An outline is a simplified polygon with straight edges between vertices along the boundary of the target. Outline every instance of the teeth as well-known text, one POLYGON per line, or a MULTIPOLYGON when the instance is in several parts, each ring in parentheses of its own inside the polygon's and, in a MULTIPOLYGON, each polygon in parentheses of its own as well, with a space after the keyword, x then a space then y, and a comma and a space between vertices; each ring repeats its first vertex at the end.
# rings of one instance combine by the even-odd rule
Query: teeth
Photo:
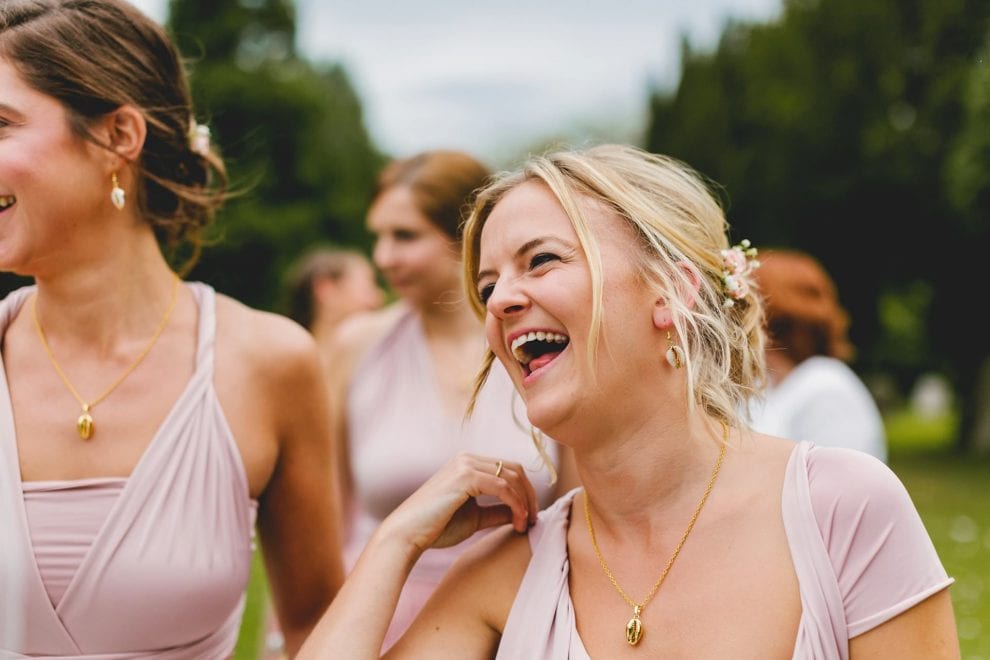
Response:
POLYGON ((0 195, 0 209, 4 209, 8 207, 13 205, 16 201, 16 197, 9 195, 0 195))
POLYGON ((567 336, 551 332, 539 331, 520 335, 511 342, 511 349, 515 357, 524 364, 528 364, 531 358, 525 351, 521 350, 522 346, 531 341, 541 341, 552 342, 560 344, 566 343, 568 340, 567 336))

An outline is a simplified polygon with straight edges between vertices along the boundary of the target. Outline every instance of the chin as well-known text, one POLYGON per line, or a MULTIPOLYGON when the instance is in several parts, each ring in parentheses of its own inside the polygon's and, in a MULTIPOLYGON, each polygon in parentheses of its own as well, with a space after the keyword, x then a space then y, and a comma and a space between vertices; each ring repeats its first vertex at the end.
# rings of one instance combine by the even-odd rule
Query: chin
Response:
POLYGON ((575 409, 573 405, 561 401, 553 402, 549 401, 539 402, 526 402, 528 421, 545 434, 555 439, 566 436, 569 425, 575 421, 575 409))

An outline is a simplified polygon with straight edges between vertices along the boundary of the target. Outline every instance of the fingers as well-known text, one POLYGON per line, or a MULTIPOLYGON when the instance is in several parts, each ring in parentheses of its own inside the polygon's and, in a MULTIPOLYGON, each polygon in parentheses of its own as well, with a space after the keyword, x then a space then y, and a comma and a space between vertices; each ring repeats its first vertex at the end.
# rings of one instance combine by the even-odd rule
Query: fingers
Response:
POLYGON ((536 522, 539 506, 535 489, 521 464, 514 462, 505 462, 499 461, 497 464, 503 466, 499 476, 505 477, 513 486, 518 485, 522 487, 520 495, 526 502, 527 517, 528 525, 532 525, 536 522))
POLYGON ((516 531, 523 532, 535 522, 538 508, 534 489, 520 463, 497 460, 484 457, 473 457, 472 467, 480 472, 479 483, 482 487, 482 492, 497 497, 508 506, 512 513, 511 521, 516 531))
POLYGON ((514 516, 512 509, 508 505, 500 504, 501 505, 484 506, 478 507, 478 530, 499 526, 513 522, 514 516))

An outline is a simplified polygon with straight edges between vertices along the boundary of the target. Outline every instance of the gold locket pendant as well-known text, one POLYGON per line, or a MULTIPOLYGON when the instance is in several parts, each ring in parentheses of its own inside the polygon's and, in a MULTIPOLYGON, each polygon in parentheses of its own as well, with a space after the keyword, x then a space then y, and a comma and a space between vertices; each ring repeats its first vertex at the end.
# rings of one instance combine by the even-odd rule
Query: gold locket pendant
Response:
POLYGON ((89 413, 89 405, 83 405, 83 413, 77 418, 77 430, 80 437, 84 440, 88 440, 92 435, 94 431, 94 421, 92 417, 89 413))
POLYGON ((639 642, 643 635, 644 630, 640 616, 641 610, 641 606, 635 606, 633 616, 627 623, 625 629, 625 637, 628 644, 634 646, 639 642))

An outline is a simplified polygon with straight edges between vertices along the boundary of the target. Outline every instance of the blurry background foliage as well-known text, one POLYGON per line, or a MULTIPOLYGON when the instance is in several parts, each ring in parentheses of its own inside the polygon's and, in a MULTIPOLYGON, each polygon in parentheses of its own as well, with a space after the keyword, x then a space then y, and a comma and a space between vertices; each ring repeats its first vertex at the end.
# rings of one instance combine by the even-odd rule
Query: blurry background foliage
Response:
POLYGON ((208 123, 228 165, 233 187, 241 192, 222 210, 210 239, 214 242, 190 277, 203 280, 250 305, 271 309, 278 299, 280 278, 290 261, 315 243, 333 243, 367 248, 370 240, 363 223, 375 175, 385 160, 373 144, 363 123, 361 104, 343 68, 332 64, 316 65, 300 57, 295 48, 294 3, 280 0, 171 0, 168 27, 190 62, 191 82, 199 121, 208 123))
POLYGON ((835 277, 841 297, 852 318, 851 334, 858 351, 855 367, 870 382, 886 379, 891 393, 906 393, 923 372, 942 373, 952 385, 962 417, 955 433, 957 448, 990 454, 990 343, 974 312, 987 305, 984 282, 990 221, 990 3, 986 0, 788 0, 778 21, 770 24, 730 24, 714 52, 695 52, 684 42, 681 80, 675 90, 655 90, 644 146, 682 158, 722 185, 734 238, 750 237, 756 245, 792 245, 816 254, 835 277))

